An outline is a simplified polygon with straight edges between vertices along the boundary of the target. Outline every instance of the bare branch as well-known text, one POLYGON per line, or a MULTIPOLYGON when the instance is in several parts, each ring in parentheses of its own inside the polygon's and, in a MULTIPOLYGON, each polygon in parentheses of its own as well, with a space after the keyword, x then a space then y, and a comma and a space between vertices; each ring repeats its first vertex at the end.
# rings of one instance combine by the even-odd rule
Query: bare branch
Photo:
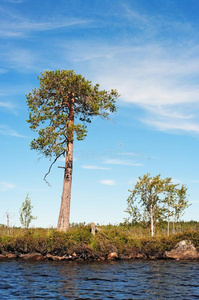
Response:
POLYGON ((56 162, 61 155, 64 155, 65 151, 63 152, 55 158, 53 162, 51 164, 48 171, 45 175, 43 179, 50 187, 52 187, 48 181, 47 182, 46 177, 50 174, 52 167, 56 162))

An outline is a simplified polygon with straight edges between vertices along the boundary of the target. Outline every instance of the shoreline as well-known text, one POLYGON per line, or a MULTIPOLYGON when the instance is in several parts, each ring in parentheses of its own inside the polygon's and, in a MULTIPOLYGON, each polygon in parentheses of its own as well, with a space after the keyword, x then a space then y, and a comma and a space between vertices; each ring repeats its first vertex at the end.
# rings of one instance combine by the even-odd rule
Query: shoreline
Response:
POLYGON ((88 253, 87 251, 79 253, 73 252, 72 254, 58 255, 49 254, 44 255, 38 252, 24 253, 12 253, 3 251, 0 255, 0 261, 16 260, 21 261, 53 261, 76 262, 97 262, 95 261, 101 262, 110 261, 133 260, 133 261, 140 260, 162 260, 185 261, 199 261, 199 253, 195 251, 194 255, 189 253, 185 250, 181 251, 181 253, 178 252, 178 256, 170 257, 166 253, 171 253, 174 249, 169 252, 166 251, 162 256, 158 255, 146 255, 145 253, 131 254, 127 255, 123 254, 118 255, 115 251, 107 254, 101 254, 93 252, 88 253))
POLYGON ((14 228, 10 234, 3 227, 0 237, 0 261, 14 259, 18 260, 49 261, 99 261, 122 260, 163 260, 167 259, 182 260, 199 260, 199 230, 190 230, 168 236, 161 236, 151 237, 146 235, 138 236, 134 228, 127 228, 116 226, 108 226, 103 228, 93 236, 90 231, 90 226, 81 226, 72 228, 66 233, 59 232, 54 229, 45 229, 39 228, 24 230, 20 228, 14 228))

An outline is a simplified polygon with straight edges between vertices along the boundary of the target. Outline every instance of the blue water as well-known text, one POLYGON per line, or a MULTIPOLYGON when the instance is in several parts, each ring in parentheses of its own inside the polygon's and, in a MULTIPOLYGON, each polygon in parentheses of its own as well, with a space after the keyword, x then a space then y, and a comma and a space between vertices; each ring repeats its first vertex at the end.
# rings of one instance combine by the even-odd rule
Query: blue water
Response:
POLYGON ((199 299, 199 262, 161 261, 122 261, 100 262, 86 263, 64 262, 35 262, 13 261, 0 261, 0 300, 7 299, 90 299, 147 299, 181 299, 186 300, 199 299))

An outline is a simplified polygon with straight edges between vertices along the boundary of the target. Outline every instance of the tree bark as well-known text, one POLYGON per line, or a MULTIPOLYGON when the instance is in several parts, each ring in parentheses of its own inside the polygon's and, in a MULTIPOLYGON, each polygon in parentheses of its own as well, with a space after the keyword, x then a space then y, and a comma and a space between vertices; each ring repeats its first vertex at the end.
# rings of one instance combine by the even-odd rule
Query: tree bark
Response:
POLYGON ((175 222, 173 218, 173 235, 175 232, 175 222))
POLYGON ((154 234, 154 224, 153 211, 153 206, 152 203, 150 208, 151 220, 151 235, 153 238, 154 234))
MULTIPOLYGON (((68 136, 67 148, 66 150, 65 169, 64 174, 63 189, 59 217, 58 219, 57 230, 65 232, 70 228, 70 212, 71 194, 72 180, 73 160, 73 130, 71 130, 68 136)), ((74 123, 74 111, 73 109, 74 99, 72 99, 69 106, 69 121, 68 125, 69 131, 72 127, 74 123)))
POLYGON ((70 225, 70 211, 71 195, 72 179, 73 159, 73 142, 69 142, 67 148, 67 152, 66 159, 64 176, 63 187, 62 197, 60 210, 57 228, 60 231, 66 231, 69 229, 70 225))
POLYGON ((167 236, 169 236, 170 232, 170 224, 169 217, 168 215, 167 226, 167 236))

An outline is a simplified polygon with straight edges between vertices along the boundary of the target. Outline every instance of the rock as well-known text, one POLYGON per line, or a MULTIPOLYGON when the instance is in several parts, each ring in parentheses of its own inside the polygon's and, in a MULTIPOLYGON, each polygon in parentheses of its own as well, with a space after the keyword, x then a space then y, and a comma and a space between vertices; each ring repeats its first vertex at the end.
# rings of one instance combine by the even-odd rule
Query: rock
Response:
POLYGON ((40 261, 45 259, 43 255, 39 253, 29 253, 27 254, 21 254, 19 257, 22 259, 27 260, 40 261))
POLYGON ((18 256, 12 253, 7 253, 6 252, 5 257, 9 259, 13 259, 17 257, 18 256))
POLYGON ((74 261, 81 262, 85 260, 82 258, 78 258, 74 261))
MULTIPOLYGON (((146 255, 141 253, 132 252, 127 255, 124 255, 124 258, 127 259, 145 259, 148 257, 146 255)), ((122 255, 121 258, 123 258, 122 255)))
POLYGON ((147 257, 145 254, 139 253, 137 254, 136 254, 135 258, 138 259, 146 259, 147 257))
POLYGON ((118 259, 118 254, 115 252, 113 252, 109 254, 107 259, 110 260, 114 259, 118 259))
POLYGON ((120 257, 120 259, 128 260, 131 259, 131 256, 127 254, 121 254, 120 257))
POLYGON ((49 260, 56 261, 60 261, 65 260, 68 258, 64 256, 60 256, 48 254, 47 253, 46 258, 49 260))
POLYGON ((6 252, 5 251, 1 254, 0 255, 0 260, 5 259, 13 259, 17 257, 15 254, 6 252))
POLYGON ((192 243, 192 242, 188 240, 185 240, 178 242, 174 249, 170 250, 172 251, 167 251, 165 252, 165 256, 166 258, 170 258, 178 260, 192 260, 199 259, 199 254, 195 247, 192 243))
POLYGON ((149 255, 149 259, 154 260, 158 258, 154 255, 149 255))
POLYGON ((105 257, 104 256, 100 256, 98 260, 103 261, 105 261, 105 257))

